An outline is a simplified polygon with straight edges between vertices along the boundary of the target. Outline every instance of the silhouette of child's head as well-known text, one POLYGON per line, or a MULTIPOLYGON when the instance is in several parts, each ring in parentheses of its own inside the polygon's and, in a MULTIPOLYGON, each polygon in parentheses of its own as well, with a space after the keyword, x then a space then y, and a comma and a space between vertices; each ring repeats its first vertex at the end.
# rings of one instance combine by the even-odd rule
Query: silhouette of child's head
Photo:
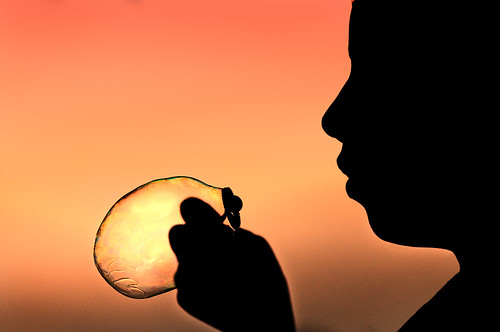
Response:
POLYGON ((471 80, 470 59, 474 49, 471 45, 473 38, 464 33, 468 28, 463 15, 468 10, 456 4, 449 6, 439 2, 355 0, 353 4, 349 33, 349 54, 352 66, 350 75, 342 90, 324 115, 322 124, 325 132, 343 143, 342 150, 338 158, 338 166, 349 178, 346 186, 347 194, 365 207, 373 230, 382 239, 404 245, 440 247, 460 251, 463 245, 460 238, 471 229, 465 229, 464 219, 469 218, 472 179, 469 135, 471 106, 474 102, 471 80))

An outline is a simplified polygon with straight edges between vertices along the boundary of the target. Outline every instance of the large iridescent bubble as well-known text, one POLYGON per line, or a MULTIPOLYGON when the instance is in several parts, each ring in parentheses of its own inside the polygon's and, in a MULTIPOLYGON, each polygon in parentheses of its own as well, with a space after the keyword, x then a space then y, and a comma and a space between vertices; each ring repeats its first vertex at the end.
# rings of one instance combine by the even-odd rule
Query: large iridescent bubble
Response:
POLYGON ((223 195, 227 196, 227 190, 232 195, 229 188, 217 188, 190 177, 173 177, 152 181, 137 188, 118 200, 109 211, 100 226, 97 233, 94 246, 94 260, 99 272, 110 285, 119 292, 129 297, 136 298, 148 298, 171 290, 175 288, 173 277, 177 267, 177 260, 171 249, 168 238, 169 229, 174 225, 184 223, 180 210, 180 205, 186 198, 193 197, 200 199, 208 204, 224 218, 226 214, 232 214, 224 206, 223 195))

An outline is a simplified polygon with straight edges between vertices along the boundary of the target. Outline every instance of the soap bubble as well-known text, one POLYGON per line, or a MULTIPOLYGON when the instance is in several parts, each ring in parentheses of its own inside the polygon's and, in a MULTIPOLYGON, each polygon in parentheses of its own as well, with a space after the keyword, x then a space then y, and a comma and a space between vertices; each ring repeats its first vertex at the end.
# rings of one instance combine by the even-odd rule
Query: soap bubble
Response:
POLYGON ((228 216, 233 227, 239 227, 239 213, 235 210, 231 211, 229 202, 236 201, 237 209, 241 209, 239 197, 232 195, 230 188, 219 188, 208 185, 196 179, 188 177, 174 177, 151 181, 137 188, 124 196, 115 203, 109 211, 100 226, 97 233, 94 246, 94 261, 99 272, 112 287, 122 294, 132 298, 148 298, 175 289, 173 277, 177 267, 177 260, 169 245, 168 234, 170 229, 173 225, 185 223, 179 210, 181 203, 188 198, 193 197, 200 199, 212 207, 221 217, 221 223, 228 216))

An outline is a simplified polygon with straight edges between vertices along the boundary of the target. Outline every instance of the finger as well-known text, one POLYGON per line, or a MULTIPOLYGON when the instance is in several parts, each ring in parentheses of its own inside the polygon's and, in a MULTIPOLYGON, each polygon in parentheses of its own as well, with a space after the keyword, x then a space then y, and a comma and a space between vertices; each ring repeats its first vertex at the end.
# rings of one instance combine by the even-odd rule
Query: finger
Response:
POLYGON ((205 269, 211 264, 215 266, 221 264, 223 260, 227 257, 227 254, 232 252, 232 239, 233 231, 229 226, 221 224, 213 227, 201 229, 197 227, 190 227, 187 225, 174 225, 169 232, 169 239, 172 250, 176 256, 179 264, 179 268, 182 267, 194 273, 198 270, 205 269))
POLYGON ((186 289, 189 293, 189 289, 194 290, 193 287, 199 284, 199 280, 201 276, 200 272, 204 267, 205 262, 207 258, 204 251, 199 248, 200 244, 200 240, 196 240, 199 236, 199 232, 193 232, 190 228, 185 225, 174 225, 169 232, 169 240, 172 249, 177 258, 178 264, 177 270, 174 276, 174 281, 179 291, 186 289))
POLYGON ((174 225, 169 232, 169 239, 170 245, 174 253, 178 259, 183 256, 185 252, 185 248, 188 242, 189 236, 189 232, 185 225, 174 225))
POLYGON ((195 197, 191 197, 186 199, 181 203, 180 208, 181 215, 187 225, 201 228, 205 228, 222 224, 224 218, 210 205, 203 201, 195 197))

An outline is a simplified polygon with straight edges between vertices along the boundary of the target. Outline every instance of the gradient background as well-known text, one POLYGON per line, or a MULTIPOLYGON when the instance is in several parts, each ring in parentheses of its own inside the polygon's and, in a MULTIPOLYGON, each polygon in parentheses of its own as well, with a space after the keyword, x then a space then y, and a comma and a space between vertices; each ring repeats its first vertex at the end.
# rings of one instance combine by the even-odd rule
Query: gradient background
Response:
POLYGON ((350 67, 347 49, 350 0, 53 0, 0 0, 0 217, 2 238, 0 256, 0 331, 208 331, 212 330, 184 313, 176 304, 175 291, 147 300, 135 300, 124 297, 106 284, 93 264, 92 250, 96 230, 110 207, 124 194, 152 179, 186 174, 216 186, 229 186, 244 199, 243 226, 269 239, 289 280, 299 331, 351 331, 396 329, 458 270, 455 258, 444 250, 406 248, 382 242, 371 233, 363 208, 344 194, 345 177, 334 164, 341 145, 321 132, 321 117, 347 78, 350 67))

